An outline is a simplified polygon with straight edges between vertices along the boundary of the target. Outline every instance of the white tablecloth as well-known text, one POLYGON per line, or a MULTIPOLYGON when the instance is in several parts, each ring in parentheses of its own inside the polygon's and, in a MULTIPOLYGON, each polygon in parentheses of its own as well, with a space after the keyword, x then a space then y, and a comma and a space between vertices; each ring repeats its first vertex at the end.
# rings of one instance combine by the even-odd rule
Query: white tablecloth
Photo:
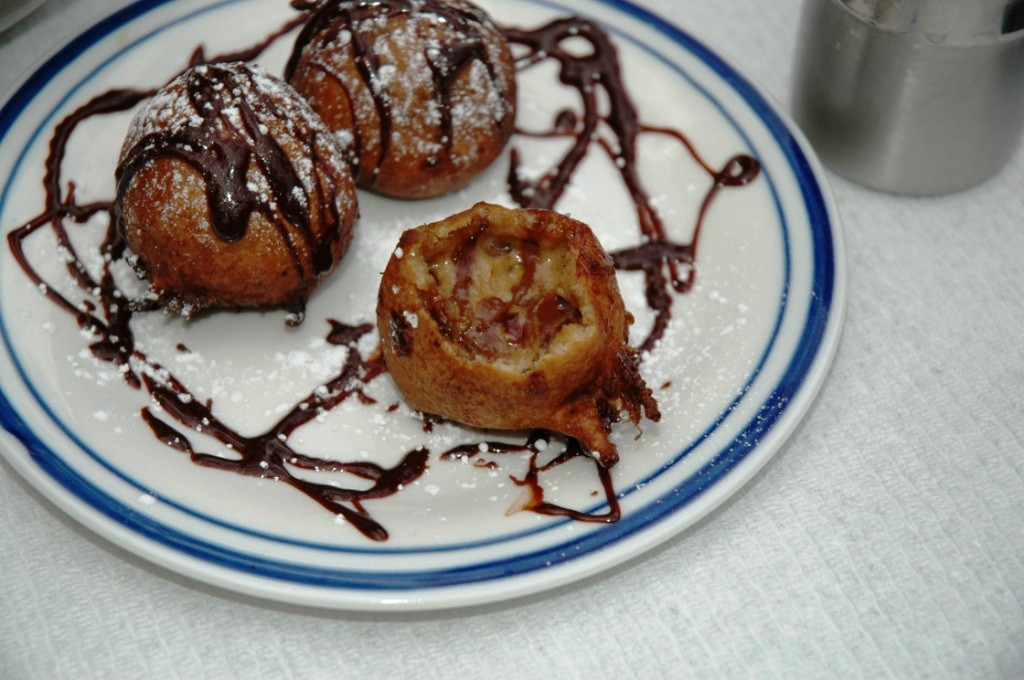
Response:
MULTIPOLYGON (((1004 171, 978 188, 941 198, 905 198, 872 192, 830 175, 846 232, 849 279, 848 319, 831 375, 804 423, 777 456, 743 491, 704 521, 650 554, 572 587, 503 605, 441 614, 387 615, 331 613, 272 605, 208 588, 144 563, 81 528, 22 481, 6 463, 0 466, 0 674, 4 678, 166 678, 469 677, 524 678, 781 677, 1024 678, 1024 152, 1018 151, 1004 171)), ((704 41, 787 108, 799 0, 645 0, 641 2, 704 41)), ((22 23, 0 35, 0 92, 7 89, 49 52, 124 0, 51 0, 22 23)))

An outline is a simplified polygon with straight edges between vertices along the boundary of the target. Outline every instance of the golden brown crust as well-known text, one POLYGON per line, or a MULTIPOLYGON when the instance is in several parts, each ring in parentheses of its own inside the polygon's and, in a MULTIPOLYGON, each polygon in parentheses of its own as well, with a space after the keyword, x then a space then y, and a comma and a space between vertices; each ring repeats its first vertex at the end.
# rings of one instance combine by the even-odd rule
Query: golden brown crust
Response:
POLYGON ((653 421, 659 418, 657 406, 638 370, 636 352, 626 344, 631 317, 624 309, 612 265, 588 226, 561 214, 544 210, 513 210, 481 202, 469 210, 404 233, 382 277, 376 317, 386 364, 399 389, 413 408, 478 427, 509 430, 544 428, 576 438, 605 465, 615 464, 618 452, 609 438, 610 425, 623 415, 636 424, 644 414, 653 421))
POLYGON ((298 312, 318 282, 338 263, 348 246, 358 211, 354 183, 340 146, 298 94, 285 83, 251 66, 232 64, 191 69, 162 90, 136 116, 123 146, 118 169, 118 192, 115 211, 121 233, 160 302, 188 314, 206 307, 286 307, 298 312), (237 186, 226 185, 240 175, 237 186))
POLYGON ((358 185, 373 191, 398 198, 423 198, 444 194, 465 186, 501 153, 513 131, 516 93, 514 64, 503 34, 478 7, 462 0, 386 0, 376 3, 325 2, 312 17, 297 41, 286 75, 287 79, 311 104, 328 126, 348 142, 358 185))

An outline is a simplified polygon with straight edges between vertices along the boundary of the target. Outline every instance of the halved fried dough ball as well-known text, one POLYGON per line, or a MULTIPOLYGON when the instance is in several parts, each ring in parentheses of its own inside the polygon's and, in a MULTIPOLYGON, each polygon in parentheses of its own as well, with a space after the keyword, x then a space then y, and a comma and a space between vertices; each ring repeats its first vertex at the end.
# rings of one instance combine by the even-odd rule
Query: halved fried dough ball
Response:
POLYGON ((604 466, 618 461, 616 446, 609 439, 610 426, 624 415, 636 425, 644 414, 653 421, 661 418, 655 401, 639 372, 637 352, 626 344, 631 316, 625 311, 611 262, 588 225, 553 211, 512 209, 480 202, 467 211, 405 232, 387 265, 378 291, 377 321, 387 368, 411 407, 476 427, 511 430, 542 428, 578 439, 604 466))
POLYGON ((286 307, 299 314, 313 288, 338 263, 350 243, 358 209, 354 182, 341 146, 306 103, 287 83, 254 66, 235 63, 193 67, 160 90, 133 118, 116 170, 117 194, 114 209, 118 229, 137 258, 137 268, 162 303, 185 314, 209 307, 286 307))
POLYGON ((326 0, 316 8, 298 38, 284 75, 340 137, 349 142, 358 186, 386 195, 403 198, 422 198, 440 195, 465 186, 500 154, 513 131, 516 99, 514 64, 505 37, 484 11, 466 0, 326 0))

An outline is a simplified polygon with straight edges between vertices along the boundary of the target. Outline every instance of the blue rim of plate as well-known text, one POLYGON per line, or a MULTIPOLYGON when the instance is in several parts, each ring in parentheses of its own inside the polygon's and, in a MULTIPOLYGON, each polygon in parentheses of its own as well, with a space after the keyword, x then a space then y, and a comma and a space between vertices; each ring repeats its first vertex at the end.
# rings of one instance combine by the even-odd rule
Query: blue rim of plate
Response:
MULTIPOLYGON (((194 559, 241 573, 320 588, 363 591, 406 591, 470 585, 524 574, 581 558, 620 541, 665 519, 701 495, 748 457, 785 414, 819 356, 833 310, 836 275, 834 225, 812 163, 789 128, 757 90, 705 46, 674 25, 626 0, 593 0, 601 4, 634 17, 688 51, 728 84, 761 120, 782 152, 799 184, 810 227, 813 266, 809 306, 802 333, 782 377, 758 411, 734 439, 681 484, 614 523, 570 541, 528 553, 451 568, 417 571, 367 571, 296 564, 233 550, 180 531, 135 512, 77 473, 24 422, 4 392, 0 389, 0 424, 23 444, 34 462, 48 477, 102 515, 138 535, 194 559)), ((46 61, 0 108, 0 140, 50 81, 83 52, 116 29, 173 0, 139 0, 92 25, 46 61)), ((289 541, 305 547, 390 555, 464 549, 517 538, 553 527, 547 524, 543 529, 503 536, 499 539, 426 549, 352 549, 289 541)), ((673 62, 644 46, 638 46, 671 66, 712 102, 745 140, 746 135, 716 99, 673 62)), ((785 246, 785 283, 777 322, 759 364, 770 354, 784 312, 790 274, 788 237, 783 239, 785 246)), ((278 539, 225 523, 173 503, 172 507, 221 526, 273 540, 278 539)), ((57 420, 18 366, 23 380, 52 420, 74 439, 74 434, 57 420)), ((696 443, 710 434, 743 397, 737 397, 696 443)), ((776 191, 768 177, 783 232, 788 231, 776 191)), ((90 453, 110 470, 141 491, 146 489, 90 453)), ((0 333, 14 360, 10 339, 0 314, 0 333)), ((224 0, 204 6, 197 14, 240 1, 224 0)), ((550 0, 528 0, 563 11, 568 8, 550 0)), ((681 451, 664 469, 670 469, 696 445, 681 451)), ((9 189, 6 185, 0 193, 0 208, 9 189)), ((139 41, 167 28, 167 23, 139 41)), ((749 379, 751 384, 760 372, 760 366, 749 379)), ((620 494, 629 495, 637 486, 620 494)))

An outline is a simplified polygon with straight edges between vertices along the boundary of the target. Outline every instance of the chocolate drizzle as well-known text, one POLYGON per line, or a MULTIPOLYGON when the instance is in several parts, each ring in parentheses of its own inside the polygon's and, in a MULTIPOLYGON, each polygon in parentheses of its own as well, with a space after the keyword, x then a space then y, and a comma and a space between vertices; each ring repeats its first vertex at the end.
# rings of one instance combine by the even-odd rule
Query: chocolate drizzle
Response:
POLYGON ((708 207, 722 188, 746 186, 758 176, 761 166, 753 156, 742 154, 730 158, 720 170, 710 167, 687 137, 675 129, 649 127, 641 123, 622 77, 616 48, 608 34, 596 24, 581 18, 567 17, 532 30, 504 28, 508 41, 524 46, 528 51, 517 60, 517 69, 523 70, 549 58, 558 62, 560 82, 578 91, 582 104, 582 115, 568 109, 557 112, 550 131, 518 133, 546 137, 569 137, 573 144, 559 162, 538 180, 532 182, 521 178, 519 152, 512 150, 508 180, 512 197, 521 207, 553 209, 567 187, 580 163, 596 142, 603 149, 618 169, 635 207, 643 244, 610 254, 619 270, 643 271, 646 282, 646 301, 655 314, 653 327, 638 349, 649 352, 663 336, 671 317, 672 291, 685 294, 694 283, 697 243, 708 207), (641 182, 638 174, 637 141, 642 133, 655 133, 670 136, 681 143, 713 181, 703 200, 691 242, 682 244, 669 241, 663 222, 641 182), (589 52, 565 49, 564 42, 573 39, 585 39, 592 48, 589 52), (608 112, 602 116, 598 88, 603 91, 608 103, 608 112), (600 136, 602 122, 614 135, 614 143, 600 136))
POLYGON ((184 385, 163 370, 147 370, 143 375, 145 387, 165 414, 187 428, 214 438, 226 446, 237 458, 197 452, 186 435, 160 418, 148 407, 142 410, 143 418, 159 440, 171 447, 188 454, 193 462, 206 467, 237 472, 244 475, 281 481, 297 489, 329 510, 340 515, 366 536, 376 541, 388 540, 388 531, 369 515, 362 503, 392 495, 422 475, 426 468, 429 452, 423 447, 412 448, 392 469, 370 462, 346 462, 309 456, 298 452, 289 445, 288 438, 294 431, 353 396, 365 403, 375 403, 360 386, 372 380, 384 370, 379 360, 365 360, 355 346, 360 337, 371 330, 371 325, 350 326, 331 320, 332 329, 327 341, 349 347, 347 359, 336 376, 298 403, 270 428, 257 436, 243 436, 216 418, 210 406, 197 400, 184 385), (356 489, 309 481, 293 473, 297 470, 344 473, 372 482, 368 488, 356 489))
MULTIPOLYGON (((498 91, 503 91, 502 80, 488 57, 484 30, 494 28, 486 14, 471 4, 438 0, 322 0, 310 2, 294 0, 293 7, 312 10, 312 15, 297 38, 293 51, 284 71, 285 78, 291 81, 308 47, 315 44, 340 43, 343 32, 350 39, 354 63, 373 99, 380 126, 380 151, 376 166, 369 168, 354 168, 362 186, 373 187, 392 142, 394 111, 382 75, 382 61, 375 42, 376 33, 367 26, 378 26, 396 17, 407 16, 410 22, 424 18, 434 25, 444 25, 459 38, 432 43, 423 53, 432 77, 436 108, 441 118, 438 139, 444 156, 451 156, 454 137, 451 96, 454 82, 473 63, 480 63, 485 67, 493 87, 498 91)), ((353 131, 356 135, 354 157, 362 157, 362 143, 357 125, 353 131)), ((427 166, 434 167, 442 161, 436 154, 428 159, 427 166)), ((504 121, 498 121, 499 129, 504 121)))
MULTIPOLYGON (((539 459, 546 451, 552 435, 544 430, 535 430, 529 434, 525 443, 518 444, 496 441, 466 444, 454 447, 441 454, 441 460, 459 460, 476 458, 482 454, 501 455, 530 452, 529 465, 523 478, 510 477, 513 483, 526 489, 529 497, 517 509, 546 515, 567 517, 576 521, 608 523, 616 522, 621 516, 621 510, 615 492, 610 469, 600 464, 583 450, 578 441, 571 439, 566 442, 565 448, 542 464, 539 459), (545 494, 540 480, 541 476, 578 457, 582 457, 592 462, 597 472, 608 509, 605 513, 588 513, 545 501, 545 494)), ((493 460, 477 462, 479 467, 492 468, 496 466, 493 460)))
MULTIPOLYGON (((79 328, 91 336, 89 348, 97 360, 116 366, 127 385, 147 392, 156 404, 141 411, 155 438, 202 466, 285 482, 339 516, 372 540, 386 540, 389 532, 366 511, 365 502, 395 494, 425 473, 430 453, 420 446, 406 452, 394 467, 313 457, 295 450, 290 436, 321 414, 351 399, 368 404, 374 401, 362 388, 386 371, 377 353, 364 358, 357 343, 372 327, 331 321, 328 342, 348 348, 345 361, 331 380, 296 404, 261 434, 245 437, 216 417, 212 403, 201 401, 165 367, 152 360, 136 342, 130 323, 134 315, 157 309, 153 299, 131 299, 115 284, 112 267, 125 259, 125 241, 115 225, 118 211, 113 202, 77 203, 73 183, 62 178, 61 166, 70 138, 83 120, 130 109, 153 95, 156 90, 111 90, 88 101, 55 126, 44 171, 45 206, 41 214, 7 234, 8 245, 27 278, 58 308, 74 318, 79 328), (50 285, 26 256, 25 241, 48 228, 63 253, 69 278, 83 298, 77 302, 50 285), (104 263, 97 278, 89 273, 67 231, 105 213, 109 222, 98 248, 104 263), (322 471, 352 476, 364 482, 357 489, 303 479, 302 471, 322 471), (197 450, 191 432, 212 436, 232 453, 222 456, 197 450)), ((521 71, 549 58, 558 61, 560 82, 579 91, 583 112, 558 111, 549 131, 518 134, 573 139, 568 153, 537 182, 520 177, 519 152, 513 148, 508 178, 511 197, 521 206, 554 209, 586 153, 596 144, 614 161, 635 205, 643 243, 611 254, 618 270, 642 272, 646 280, 646 301, 657 317, 641 349, 654 350, 668 323, 674 297, 693 286, 699 236, 708 208, 724 189, 746 186, 758 176, 760 165, 751 155, 735 155, 718 170, 704 161, 688 138, 677 130, 642 125, 621 77, 616 49, 605 31, 587 20, 566 17, 534 30, 503 28, 508 40, 527 48, 517 65, 521 71), (702 201, 691 242, 673 243, 638 178, 636 145, 640 134, 662 134, 680 142, 710 177, 711 185, 702 201), (592 53, 581 56, 562 45, 569 38, 583 38, 593 46, 592 53), (595 86, 603 88, 610 111, 602 115, 595 86), (606 140, 599 131, 610 128, 615 140, 606 140)), ((243 235, 248 214, 260 210, 243 184, 229 176, 246 166, 251 153, 270 178, 284 218, 308 231, 308 215, 289 196, 296 177, 270 141, 245 150, 232 139, 213 138, 201 130, 149 139, 133 151, 118 171, 119 194, 134 171, 149 158, 164 155, 180 158, 206 175, 218 233, 228 241, 243 235), (228 185, 241 201, 230 205, 223 187, 228 185)), ((529 501, 519 509, 581 521, 615 522, 621 514, 609 469, 595 463, 608 511, 592 514, 547 502, 539 478, 567 461, 587 454, 571 439, 545 463, 540 462, 547 433, 532 432, 522 444, 486 442, 489 453, 530 453, 527 474, 512 480, 529 491, 529 501)), ((427 7, 462 25, 484 20, 433 0, 382 0, 373 3, 352 1, 321 3, 294 2, 297 9, 316 10, 299 37, 309 41, 335 12, 361 16, 370 11, 405 12, 427 7)), ((216 84, 224 78, 219 63, 257 58, 262 51, 305 19, 305 13, 250 49, 207 59, 201 47, 194 51, 191 65, 210 64, 205 73, 189 80, 189 94, 196 105, 216 97, 216 84)), ((479 58, 480 47, 472 42, 454 47, 434 63, 434 79, 449 84, 466 64, 479 58)), ((445 460, 479 455, 480 443, 454 447, 439 456, 445 460)), ((368 78, 375 69, 372 48, 362 44, 360 62, 368 78)), ((250 134, 255 122, 250 110, 242 116, 250 134)), ((384 121, 388 115, 382 102, 377 103, 384 121)))
MULTIPOLYGON (((129 325, 133 307, 139 309, 148 307, 147 302, 130 302, 115 284, 109 265, 124 256, 124 242, 113 228, 109 228, 99 248, 106 264, 98 281, 90 274, 71 241, 68 232, 69 223, 84 224, 96 214, 111 212, 111 202, 96 202, 80 206, 74 198, 74 183, 69 183, 66 195, 62 196, 61 166, 69 141, 78 125, 89 118, 128 110, 153 94, 155 90, 111 90, 94 98, 74 111, 55 127, 45 164, 43 184, 45 192, 45 210, 38 216, 7 235, 8 244, 18 264, 29 279, 52 303, 75 319, 79 329, 97 339, 90 343, 89 350, 100 360, 127 369, 129 359, 134 351, 134 338, 129 325), (78 305, 60 293, 43 278, 28 260, 24 248, 24 241, 46 226, 50 229, 61 250, 66 253, 65 266, 74 284, 84 293, 98 292, 98 302, 86 298, 78 305)), ((136 374, 126 369, 123 373, 126 382, 136 387, 140 384, 136 374)))
POLYGON ((380 542, 388 538, 388 531, 368 514, 364 502, 393 495, 425 472, 429 453, 421 447, 413 448, 391 469, 369 462, 345 462, 308 456, 293 449, 287 440, 296 430, 352 397, 366 404, 374 402, 362 389, 385 370, 378 356, 363 357, 355 344, 373 328, 370 324, 351 326, 330 319, 329 343, 348 347, 347 358, 336 376, 302 400, 262 434, 245 437, 214 416, 212 404, 201 402, 172 372, 148 356, 136 343, 130 323, 134 314, 155 309, 151 300, 130 300, 116 284, 112 268, 125 257, 125 245, 121 234, 114 226, 114 202, 76 203, 73 183, 62 197, 61 167, 70 140, 79 123, 92 117, 128 110, 154 94, 155 90, 113 90, 95 97, 65 118, 55 128, 44 168, 45 210, 40 215, 7 234, 8 245, 26 276, 58 307, 75 318, 79 328, 95 339, 88 346, 97 360, 117 366, 126 384, 147 391, 159 408, 144 407, 141 415, 159 441, 188 455, 195 464, 285 482, 343 518, 369 538, 380 542), (84 299, 77 304, 48 284, 29 260, 24 247, 27 239, 48 226, 64 253, 69 275, 84 299), (100 213, 107 213, 108 229, 97 250, 104 255, 102 271, 98 279, 91 276, 68 235, 70 224, 82 224, 100 213), (344 473, 370 483, 366 488, 350 488, 303 479, 301 471, 344 473), (236 457, 228 457, 197 451, 185 431, 201 432, 223 443, 236 457))

